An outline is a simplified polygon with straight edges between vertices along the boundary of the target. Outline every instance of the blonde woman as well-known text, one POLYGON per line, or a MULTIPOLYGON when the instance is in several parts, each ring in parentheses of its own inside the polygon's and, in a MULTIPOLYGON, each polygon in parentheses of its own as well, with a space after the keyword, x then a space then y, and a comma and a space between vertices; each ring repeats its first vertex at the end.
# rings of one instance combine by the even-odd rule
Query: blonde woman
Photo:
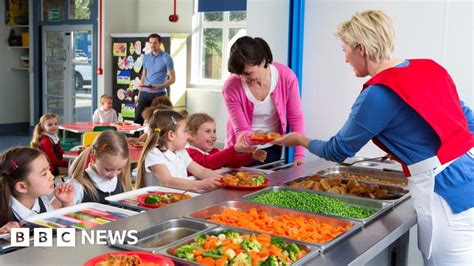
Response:
POLYGON ((395 31, 390 18, 381 11, 368 11, 361 13, 357 13, 349 20, 339 25, 337 35, 341 40, 346 62, 352 66, 357 77, 372 77, 364 85, 352 108, 349 118, 336 135, 327 141, 312 140, 300 134, 292 133, 274 142, 280 144, 293 145, 303 145, 311 152, 325 159, 340 162, 352 156, 370 140, 374 141, 378 146, 402 163, 409 182, 409 188, 417 214, 419 246, 426 265, 474 265, 473 257, 474 251, 474 198, 471 193, 474 189, 474 116, 471 110, 460 101, 454 83, 446 70, 434 61, 427 59, 400 59, 392 57, 394 46, 395 31))

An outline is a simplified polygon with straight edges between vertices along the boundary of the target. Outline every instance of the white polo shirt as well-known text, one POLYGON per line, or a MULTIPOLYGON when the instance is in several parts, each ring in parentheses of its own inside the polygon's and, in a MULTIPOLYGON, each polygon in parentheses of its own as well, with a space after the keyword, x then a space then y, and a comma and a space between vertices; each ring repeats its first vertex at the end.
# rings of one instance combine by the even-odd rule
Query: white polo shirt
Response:
POLYGON ((40 213, 40 209, 39 200, 42 200, 45 206, 46 210, 46 211, 50 211, 54 208, 51 206, 49 201, 47 197, 40 197, 36 199, 34 204, 32 208, 30 209, 25 206, 12 196, 10 196, 10 206, 14 215, 19 221, 23 221, 29 217, 36 215, 40 213))
POLYGON ((151 149, 147 155, 145 161, 145 168, 146 172, 145 177, 145 186, 160 185, 158 181, 154 176, 152 172, 150 167, 154 165, 165 165, 168 169, 172 177, 175 177, 190 180, 197 180, 193 177, 187 175, 187 168, 193 160, 189 155, 185 149, 173 152, 169 150, 163 152, 156 148, 151 149))
MULTIPOLYGON (((90 166, 85 170, 91 179, 94 186, 100 190, 104 192, 114 192, 118 183, 118 179, 116 176, 111 179, 104 178, 98 175, 94 169, 90 166)), ((75 192, 73 200, 73 204, 82 203, 84 196, 84 186, 78 182, 74 179, 70 179, 69 182, 74 188, 75 192)))

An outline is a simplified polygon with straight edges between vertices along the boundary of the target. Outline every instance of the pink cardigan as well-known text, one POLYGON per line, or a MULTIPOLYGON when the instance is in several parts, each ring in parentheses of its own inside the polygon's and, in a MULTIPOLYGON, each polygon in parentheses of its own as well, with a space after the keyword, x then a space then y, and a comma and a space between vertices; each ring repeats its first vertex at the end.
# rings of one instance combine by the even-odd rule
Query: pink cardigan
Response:
MULTIPOLYGON (((273 66, 275 66, 278 72, 278 79, 275 90, 270 94, 281 123, 280 134, 286 133, 287 125, 289 124, 291 131, 298 132, 304 135, 304 120, 299 92, 298 80, 292 70, 288 67, 280 63, 272 62, 273 66)), ((242 133, 247 133, 252 131, 254 105, 246 96, 241 80, 235 75, 228 78, 224 84, 223 91, 224 100, 228 111, 229 117, 227 125, 227 129, 226 148, 235 144, 237 136, 242 133)), ((295 158, 300 159, 304 158, 304 147, 300 146, 295 148, 295 158)))

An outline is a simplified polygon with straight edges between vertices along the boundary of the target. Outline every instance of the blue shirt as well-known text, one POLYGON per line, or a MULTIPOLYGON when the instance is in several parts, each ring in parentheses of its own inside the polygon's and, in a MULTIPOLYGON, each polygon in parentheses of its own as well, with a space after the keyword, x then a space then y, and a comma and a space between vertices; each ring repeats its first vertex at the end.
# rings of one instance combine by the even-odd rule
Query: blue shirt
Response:
MULTIPOLYGON (((372 85, 363 90, 353 105, 348 119, 338 133, 327 141, 312 140, 308 146, 309 151, 318 156, 331 161, 341 162, 348 157, 353 157, 371 138, 376 138, 396 156, 408 165, 416 163, 436 155, 440 142, 436 133, 423 118, 390 89, 381 85, 372 85)), ((435 191, 447 201, 455 214, 474 206, 474 198, 471 193, 474 189, 474 159, 466 153, 435 177, 435 191)), ((474 133, 474 113, 461 101, 461 106, 467 119, 470 131, 474 133)), ((406 67, 410 63, 406 61, 397 67, 406 67)))
MULTIPOLYGON (((145 55, 143 59, 143 68, 146 69, 146 75, 144 81, 144 85, 157 85, 163 83, 168 79, 167 72, 174 69, 174 65, 173 60, 169 54, 160 50, 156 56, 151 52, 145 55)), ((166 88, 156 89, 142 88, 142 91, 150 93, 159 93, 167 90, 166 88)))

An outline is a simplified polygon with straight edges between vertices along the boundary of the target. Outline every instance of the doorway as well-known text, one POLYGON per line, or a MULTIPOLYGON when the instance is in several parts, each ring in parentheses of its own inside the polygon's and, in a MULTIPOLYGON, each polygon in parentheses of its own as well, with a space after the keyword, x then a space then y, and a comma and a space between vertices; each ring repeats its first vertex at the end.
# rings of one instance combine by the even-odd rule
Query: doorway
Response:
POLYGON ((43 102, 43 113, 50 112, 57 114, 60 118, 60 123, 66 123, 84 121, 91 121, 92 113, 92 88, 94 87, 93 80, 93 29, 92 25, 73 25, 71 26, 46 26, 42 27, 42 58, 43 102))

